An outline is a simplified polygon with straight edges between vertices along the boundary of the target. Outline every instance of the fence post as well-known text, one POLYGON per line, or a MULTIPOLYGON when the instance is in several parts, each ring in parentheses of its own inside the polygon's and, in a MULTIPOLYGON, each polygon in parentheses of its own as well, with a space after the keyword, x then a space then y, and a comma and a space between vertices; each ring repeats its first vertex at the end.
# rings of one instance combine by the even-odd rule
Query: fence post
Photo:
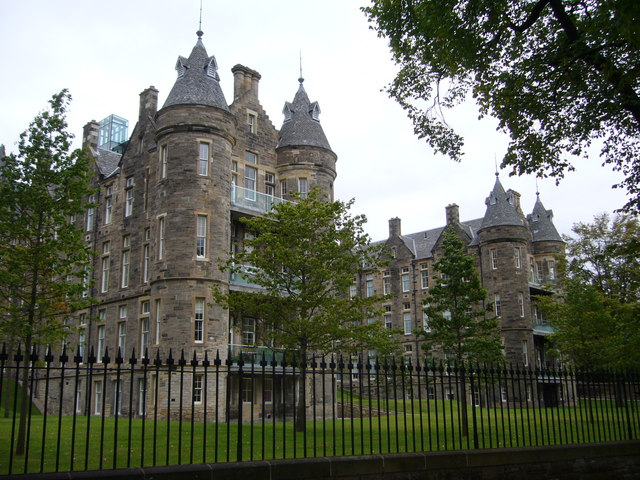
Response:
POLYGON ((242 461, 242 444, 243 400, 243 368, 244 362, 242 358, 242 352, 240 352, 239 358, 237 363, 238 365, 238 418, 237 441, 237 456, 236 460, 239 462, 242 461))

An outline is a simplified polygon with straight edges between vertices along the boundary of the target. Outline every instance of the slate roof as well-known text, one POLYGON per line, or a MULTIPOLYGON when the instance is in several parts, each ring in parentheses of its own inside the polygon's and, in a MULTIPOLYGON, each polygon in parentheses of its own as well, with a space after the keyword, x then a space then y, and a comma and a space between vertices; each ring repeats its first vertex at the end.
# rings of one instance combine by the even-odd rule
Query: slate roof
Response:
POLYGON ((524 226, 524 220, 519 214, 516 208, 510 198, 510 193, 506 193, 496 173, 496 181, 492 191, 485 201, 487 208, 480 229, 498 226, 507 225, 524 226))
POLYGON ((285 118, 284 122, 280 131, 280 139, 276 148, 280 148, 290 146, 313 146, 331 150, 330 146, 319 121, 320 108, 318 102, 310 102, 302 83, 305 79, 299 78, 300 85, 292 103, 286 102, 283 111, 285 118))
POLYGON ((217 73, 217 65, 214 55, 209 57, 201 39, 202 32, 198 32, 198 39, 188 59, 180 56, 175 64, 178 72, 178 77, 165 102, 163 108, 168 106, 189 104, 215 107, 228 111, 228 105, 219 84, 219 77, 217 73))
POLYGON ((102 149, 98 148, 94 153, 94 157, 100 174, 105 178, 110 177, 118 171, 121 157, 121 154, 119 154, 110 150, 102 149))
POLYGON ((552 222, 553 214, 552 210, 547 210, 546 211, 538 195, 532 214, 526 216, 531 230, 534 242, 543 241, 563 241, 560 235, 552 222))
MULTIPOLYGON (((404 243, 415 256, 415 258, 420 259, 432 258, 432 251, 437 241, 446 227, 442 226, 436 228, 399 236, 404 243)), ((477 244, 477 233, 484 219, 481 218, 459 223, 472 240, 469 245, 473 245, 477 244)), ((387 239, 373 243, 378 244, 386 242, 387 239)))

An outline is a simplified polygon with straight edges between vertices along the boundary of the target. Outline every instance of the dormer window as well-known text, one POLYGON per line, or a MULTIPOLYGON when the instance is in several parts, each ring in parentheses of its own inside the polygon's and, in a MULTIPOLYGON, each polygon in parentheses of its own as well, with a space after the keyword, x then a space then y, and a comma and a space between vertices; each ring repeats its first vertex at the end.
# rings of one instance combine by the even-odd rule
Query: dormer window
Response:
POLYGON ((208 76, 218 81, 220 80, 219 77, 217 73, 218 68, 217 63, 214 56, 213 58, 213 56, 208 59, 207 64, 205 67, 207 76, 208 76))
POLYGON ((286 102, 282 112, 284 115, 284 122, 291 120, 293 111, 291 110, 289 102, 286 102))
POLYGON ((182 78, 186 72, 187 68, 188 68, 187 63, 187 59, 181 56, 177 60, 175 69, 176 69, 178 76, 178 78, 182 78))
POLYGON ((319 116, 321 112, 319 105, 316 101, 310 105, 311 109, 310 110, 311 116, 314 121, 319 122, 319 116))

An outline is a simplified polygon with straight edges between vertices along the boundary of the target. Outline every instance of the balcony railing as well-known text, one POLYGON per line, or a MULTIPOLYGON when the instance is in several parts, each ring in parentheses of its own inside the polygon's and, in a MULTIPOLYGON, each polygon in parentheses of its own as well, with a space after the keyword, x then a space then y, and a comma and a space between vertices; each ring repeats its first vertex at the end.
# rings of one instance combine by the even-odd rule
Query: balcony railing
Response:
POLYGON ((250 265, 239 265, 239 271, 232 271, 230 274, 230 283, 234 285, 246 286, 255 287, 259 287, 253 280, 254 274, 258 271, 257 268, 250 265))
POLYGON ((245 365, 250 364, 254 364, 258 365, 263 360, 270 364, 274 360, 277 362, 282 362, 284 358, 284 350, 272 347, 251 345, 229 344, 228 347, 228 358, 235 364, 237 364, 238 360, 243 360, 245 365))
POLYGON ((270 212, 274 205, 288 201, 277 197, 234 185, 231 186, 231 202, 234 206, 262 213, 270 212))

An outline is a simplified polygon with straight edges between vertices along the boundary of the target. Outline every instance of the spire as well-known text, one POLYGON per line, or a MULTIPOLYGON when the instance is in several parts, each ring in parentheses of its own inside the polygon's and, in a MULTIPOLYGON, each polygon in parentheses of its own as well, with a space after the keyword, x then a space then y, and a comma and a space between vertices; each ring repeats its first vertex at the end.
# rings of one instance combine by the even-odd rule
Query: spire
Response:
POLYGON ((510 191, 506 193, 500 181, 498 172, 496 172, 496 180, 493 189, 487 198, 485 202, 487 206, 486 212, 481 225, 480 230, 491 227, 504 225, 523 226, 524 224, 522 217, 518 214, 518 200, 516 192, 510 191))
POLYGON ((203 32, 199 29, 197 33, 198 39, 188 59, 179 55, 175 68, 179 75, 165 102, 164 107, 183 104, 202 105, 214 107, 229 111, 228 105, 219 84, 218 68, 215 56, 208 56, 207 52, 202 41, 203 32))
POLYGON ((553 216, 552 210, 546 210, 541 202, 539 192, 535 192, 537 197, 532 213, 526 217, 531 229, 534 242, 547 241, 552 241, 563 242, 562 238, 555 227, 552 220, 553 216))
POLYGON ((319 116, 321 112, 318 102, 310 102, 303 85, 304 79, 300 74, 298 89, 292 103, 286 102, 283 111, 285 118, 280 133, 280 140, 276 148, 280 148, 290 146, 313 146, 331 150, 331 148, 320 124, 319 116))

